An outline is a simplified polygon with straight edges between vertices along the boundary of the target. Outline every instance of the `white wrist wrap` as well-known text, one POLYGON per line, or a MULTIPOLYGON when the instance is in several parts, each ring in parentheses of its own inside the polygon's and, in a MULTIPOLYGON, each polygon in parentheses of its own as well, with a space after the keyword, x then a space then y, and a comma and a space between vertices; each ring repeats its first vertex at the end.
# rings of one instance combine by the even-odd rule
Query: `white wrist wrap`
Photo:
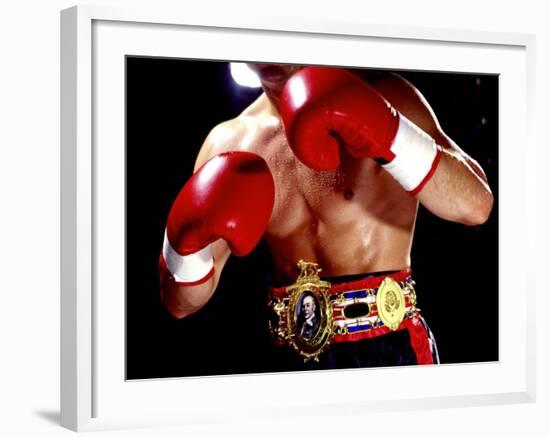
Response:
POLYGON ((401 185, 407 192, 412 192, 423 183, 425 178, 431 171, 438 153, 438 150, 434 140, 427 134, 402 115, 399 113, 399 126, 391 148, 395 158, 387 164, 382 167, 391 174, 401 185))
POLYGON ((214 265, 211 244, 195 253, 184 256, 177 253, 170 243, 165 232, 162 253, 167 268, 174 278, 176 282, 190 283, 197 282, 206 277, 211 271, 214 265))

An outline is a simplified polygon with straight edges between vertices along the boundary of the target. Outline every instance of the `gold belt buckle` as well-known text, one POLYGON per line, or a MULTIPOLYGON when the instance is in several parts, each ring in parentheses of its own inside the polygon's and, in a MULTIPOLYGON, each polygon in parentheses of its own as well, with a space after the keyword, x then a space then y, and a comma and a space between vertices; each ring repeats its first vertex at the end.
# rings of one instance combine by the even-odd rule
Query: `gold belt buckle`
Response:
POLYGON ((281 301, 270 303, 278 318, 278 329, 276 333, 280 339, 288 344, 303 357, 305 361, 312 359, 318 362, 318 357, 328 345, 333 334, 332 323, 333 314, 329 298, 330 283, 320 279, 319 274, 321 270, 317 264, 301 260, 297 263, 300 272, 295 283, 287 287, 288 305, 281 301))

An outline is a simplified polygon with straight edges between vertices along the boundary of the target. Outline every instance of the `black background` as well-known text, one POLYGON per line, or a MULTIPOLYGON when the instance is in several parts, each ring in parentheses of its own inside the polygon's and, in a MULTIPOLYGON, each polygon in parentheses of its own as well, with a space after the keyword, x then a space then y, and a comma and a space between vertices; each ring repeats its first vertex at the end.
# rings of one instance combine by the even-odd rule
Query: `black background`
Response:
MULTIPOLYGON (((272 346, 266 328, 267 313, 266 302, 271 273, 270 255, 262 242, 251 255, 243 258, 231 257, 224 269, 220 286, 208 304, 199 312, 183 320, 174 320, 160 303, 157 265, 167 216, 172 202, 192 172, 197 153, 210 129, 220 122, 234 117, 259 95, 261 90, 240 87, 231 80, 228 63, 188 60, 128 57, 126 68, 126 132, 126 339, 126 376, 131 379, 291 370, 280 366, 280 351, 272 346)), ((446 133, 485 168, 495 199, 495 206, 487 223, 474 228, 441 220, 421 207, 418 216, 412 254, 412 267, 417 285, 418 303, 436 338, 442 363, 498 361, 498 76, 400 71, 402 75, 414 84, 428 100, 446 133)))

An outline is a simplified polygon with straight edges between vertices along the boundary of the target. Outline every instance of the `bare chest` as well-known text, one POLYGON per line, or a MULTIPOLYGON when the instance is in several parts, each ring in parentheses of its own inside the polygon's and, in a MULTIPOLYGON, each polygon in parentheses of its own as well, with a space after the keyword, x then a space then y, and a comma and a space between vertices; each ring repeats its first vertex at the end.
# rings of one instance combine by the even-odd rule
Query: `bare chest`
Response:
POLYGON ((310 232, 321 229, 345 231, 346 228, 360 226, 365 229, 371 228, 382 222, 392 222, 399 216, 414 214, 414 206, 407 197, 402 198, 402 191, 385 171, 373 161, 369 159, 356 159, 342 155, 342 164, 337 170, 320 172, 310 169, 297 160, 284 138, 277 137, 268 143, 263 154, 273 174, 276 188, 276 199, 268 233, 282 238, 295 232, 306 229, 310 232))

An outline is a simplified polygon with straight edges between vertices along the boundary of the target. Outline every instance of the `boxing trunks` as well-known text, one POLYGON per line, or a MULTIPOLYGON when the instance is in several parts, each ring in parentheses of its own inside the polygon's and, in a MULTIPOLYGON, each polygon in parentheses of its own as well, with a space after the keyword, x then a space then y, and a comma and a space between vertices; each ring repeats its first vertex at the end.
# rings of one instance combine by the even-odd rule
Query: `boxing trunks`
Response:
POLYGON ((270 330, 276 345, 287 346, 285 353, 293 363, 291 369, 321 369, 373 367, 424 364, 439 364, 439 358, 434 337, 416 305, 416 294, 410 268, 400 271, 320 279, 316 264, 301 262, 301 272, 296 284, 286 287, 273 287, 270 291, 270 306, 273 318, 270 322, 270 330), (316 320, 315 324, 308 324, 307 320, 316 320), (311 315, 312 305, 316 314, 311 315))

